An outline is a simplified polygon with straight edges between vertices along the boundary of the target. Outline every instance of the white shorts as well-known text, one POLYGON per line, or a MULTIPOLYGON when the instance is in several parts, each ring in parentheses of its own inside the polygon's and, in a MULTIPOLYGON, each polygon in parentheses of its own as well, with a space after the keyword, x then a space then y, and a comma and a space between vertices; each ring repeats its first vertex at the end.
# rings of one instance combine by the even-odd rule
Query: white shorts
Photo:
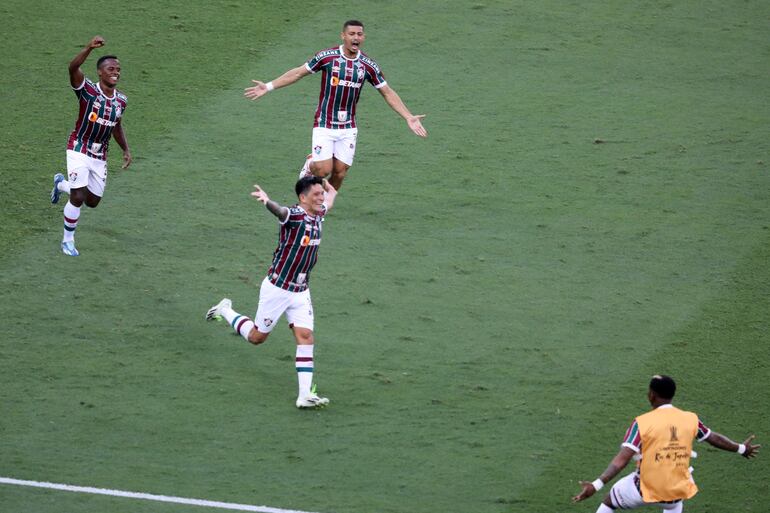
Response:
POLYGON ((312 130, 312 161, 321 161, 330 159, 334 157, 348 165, 352 165, 355 153, 357 134, 357 128, 347 129, 332 129, 317 127, 312 130))
POLYGON ((97 196, 102 197, 106 186, 107 170, 107 165, 106 161, 96 159, 72 150, 66 150, 68 180, 71 185, 71 189, 87 187, 90 192, 97 196))
POLYGON ((636 472, 632 472, 615 483, 610 490, 609 495, 614 508, 621 509, 633 509, 645 506, 656 506, 660 508, 664 511, 669 511, 675 513, 679 513, 682 511, 683 501, 679 501, 672 503, 650 503, 644 502, 637 486, 636 481, 638 475, 636 472))
POLYGON ((306 328, 312 331, 314 326, 313 319, 313 311, 309 288, 302 292, 290 292, 273 285, 266 277, 261 284, 258 308, 254 320, 257 329, 263 333, 270 333, 282 315, 286 313, 288 324, 297 327, 306 328))

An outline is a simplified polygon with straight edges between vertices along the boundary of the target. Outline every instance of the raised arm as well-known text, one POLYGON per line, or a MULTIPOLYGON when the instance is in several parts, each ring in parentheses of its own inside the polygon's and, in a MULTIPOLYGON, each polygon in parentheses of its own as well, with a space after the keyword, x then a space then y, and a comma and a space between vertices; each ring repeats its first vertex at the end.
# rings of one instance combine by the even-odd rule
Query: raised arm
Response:
POLYGON ((705 440, 706 442, 715 447, 726 451, 737 452, 746 458, 751 458, 757 455, 758 452, 761 445, 750 444, 755 436, 751 435, 741 444, 733 441, 724 435, 723 435, 712 430, 709 435, 705 440))
POLYGON ((603 473, 594 482, 582 481, 578 481, 582 488, 582 492, 572 498, 572 502, 578 502, 590 497, 604 485, 613 479, 619 472, 623 470, 636 452, 628 447, 623 446, 603 473))
POLYGON ((265 95, 274 89, 285 87, 294 83, 306 76, 310 74, 304 64, 291 69, 272 81, 267 83, 256 80, 251 80, 255 85, 246 89, 244 94, 248 99, 255 100, 265 95))
POLYGON ((132 161, 132 157, 130 152, 125 134, 122 124, 122 119, 120 119, 115 127, 113 131, 113 137, 118 144, 121 148, 123 152, 123 162, 122 169, 128 168, 132 161))
POLYGON ((410 129, 417 135, 424 138, 428 135, 426 130, 422 125, 421 120, 426 115, 413 115, 409 110, 395 91, 391 87, 386 84, 378 89, 378 90, 390 107, 402 117, 405 119, 410 129))
POLYGON ((332 208, 334 204, 337 193, 337 190, 324 178, 323 183, 324 190, 326 194, 325 196, 324 203, 326 206, 326 211, 329 212, 332 208))
POLYGON ((259 185, 255 184, 254 186, 255 190, 251 192, 251 196, 255 197, 259 201, 265 205, 269 211, 275 215, 282 223, 288 219, 289 213, 289 208, 282 206, 276 202, 271 200, 265 192, 261 189, 259 185))
POLYGON ((70 82, 72 87, 76 88, 83 84, 84 75, 80 68, 80 67, 86 60, 93 49, 104 46, 105 42, 104 38, 100 36, 94 36, 89 42, 70 62, 69 67, 70 82))

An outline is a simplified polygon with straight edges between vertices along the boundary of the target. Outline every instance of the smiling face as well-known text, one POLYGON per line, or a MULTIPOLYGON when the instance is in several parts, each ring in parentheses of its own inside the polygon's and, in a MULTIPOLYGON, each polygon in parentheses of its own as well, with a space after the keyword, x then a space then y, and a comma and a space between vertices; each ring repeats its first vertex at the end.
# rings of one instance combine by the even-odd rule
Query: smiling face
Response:
POLYGON ((102 84, 110 89, 116 87, 117 83, 120 79, 121 69, 119 60, 114 58, 108 58, 103 61, 97 69, 97 73, 102 84))
POLYGON ((300 201, 300 205, 309 213, 313 215, 318 215, 322 212, 322 208, 324 201, 324 190, 322 184, 313 184, 307 192, 300 195, 299 199, 300 201))
POLYGON ((341 37, 343 42, 343 49, 346 56, 350 58, 355 58, 358 54, 359 48, 363 43, 365 39, 365 35, 363 26, 352 25, 348 25, 344 27, 341 37))

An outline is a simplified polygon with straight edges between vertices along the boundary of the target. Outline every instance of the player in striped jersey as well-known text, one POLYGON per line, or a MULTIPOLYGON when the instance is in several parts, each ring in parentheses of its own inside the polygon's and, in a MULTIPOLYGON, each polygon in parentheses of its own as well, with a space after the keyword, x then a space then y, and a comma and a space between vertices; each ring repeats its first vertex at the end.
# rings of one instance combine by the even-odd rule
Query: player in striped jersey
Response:
POLYGON ((276 216, 281 224, 278 245, 274 253, 272 263, 261 285, 257 312, 253 321, 233 310, 231 299, 225 298, 208 310, 206 320, 224 318, 236 332, 255 346, 265 341, 284 312, 297 343, 295 363, 298 380, 298 396, 296 402, 297 408, 314 408, 328 404, 329 400, 316 394, 312 386, 314 367, 314 327, 313 310, 309 288, 309 275, 315 264, 320 243, 323 218, 332 208, 337 192, 327 181, 315 176, 308 176, 300 179, 294 186, 299 202, 291 207, 282 206, 274 201, 257 185, 251 195, 264 204, 270 212, 276 216))
POLYGON ((579 502, 593 495, 616 476, 634 457, 637 461, 637 470, 615 483, 598 508, 596 513, 610 513, 617 509, 633 509, 647 505, 653 505, 667 512, 681 513, 684 500, 693 497, 698 490, 692 478, 690 463, 693 439, 704 441, 720 449, 737 453, 747 458, 755 457, 760 446, 752 444, 753 434, 740 444, 706 427, 694 413, 679 410, 671 404, 676 390, 676 383, 669 376, 654 375, 649 385, 648 398, 653 410, 636 418, 626 433, 620 450, 605 471, 593 482, 580 481, 582 492, 573 498, 573 502, 579 502))
POLYGON ((94 49, 104 46, 105 42, 101 36, 95 36, 72 60, 69 65, 70 83, 79 102, 79 112, 74 129, 69 136, 67 146, 67 164, 68 180, 60 172, 55 175, 51 198, 52 203, 58 203, 61 192, 69 194, 69 200, 64 208, 64 233, 61 245, 63 253, 70 256, 79 256, 74 244, 74 236, 83 203, 90 208, 95 208, 103 195, 107 174, 107 155, 110 138, 114 138, 123 151, 123 169, 127 168, 132 160, 122 122, 122 117, 127 104, 127 97, 116 89, 121 72, 120 62, 115 55, 107 55, 98 59, 96 67, 99 80, 95 83, 87 79, 80 68, 94 49))
POLYGON ((303 65, 292 69, 270 82, 252 81, 255 85, 245 90, 245 97, 256 100, 274 89, 289 86, 311 73, 321 72, 321 86, 312 135, 311 152, 306 159, 300 175, 311 174, 328 178, 334 189, 339 189, 353 161, 357 137, 356 108, 364 82, 369 82, 377 89, 391 108, 403 117, 411 131, 421 137, 428 137, 421 121, 424 115, 413 115, 405 105, 397 93, 388 85, 377 63, 359 49, 365 39, 363 22, 348 19, 344 24, 341 36, 343 44, 317 53, 303 65))

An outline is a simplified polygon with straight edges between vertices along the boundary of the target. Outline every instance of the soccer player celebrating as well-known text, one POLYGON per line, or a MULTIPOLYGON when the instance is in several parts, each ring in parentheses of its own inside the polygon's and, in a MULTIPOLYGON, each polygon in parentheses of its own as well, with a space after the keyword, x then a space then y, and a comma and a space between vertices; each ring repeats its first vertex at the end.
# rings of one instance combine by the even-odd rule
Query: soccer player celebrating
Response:
POLYGON ((270 82, 252 81, 255 85, 245 89, 245 97, 255 100, 276 89, 290 85, 310 74, 321 71, 321 88, 312 133, 311 154, 307 156, 299 176, 310 174, 328 178, 334 189, 339 189, 353 161, 357 136, 356 107, 364 82, 368 81, 377 89, 391 108, 404 118, 412 132, 421 137, 427 137, 427 132, 420 121, 425 115, 412 115, 399 96, 387 83, 377 63, 359 49, 365 39, 363 22, 350 20, 344 23, 341 35, 343 45, 321 51, 304 64, 292 69, 270 82))
POLYGON ((668 512, 681 513, 684 500, 694 496, 699 491, 692 478, 690 463, 693 439, 704 441, 717 448, 737 453, 747 458, 755 457, 760 446, 751 444, 754 436, 750 436, 742 443, 737 443, 703 425, 696 414, 678 409, 671 404, 677 387, 674 380, 668 376, 654 375, 649 385, 648 398, 653 410, 637 417, 627 431, 620 450, 605 471, 593 482, 580 481, 583 490, 573 498, 573 502, 579 502, 593 495, 616 476, 634 456, 637 461, 637 469, 615 483, 598 508, 596 513, 610 513, 617 509, 633 509, 647 505, 654 505, 668 512))
POLYGON ((69 200, 64 208, 64 233, 61 245, 63 253, 70 256, 80 255, 74 244, 74 234, 79 218, 82 204, 95 209, 103 195, 107 176, 107 154, 110 137, 114 138, 123 151, 123 170, 129 166, 132 159, 121 120, 127 104, 127 97, 116 89, 121 72, 120 62, 115 55, 106 55, 98 59, 96 66, 99 80, 95 83, 86 78, 80 68, 94 49, 104 46, 105 40, 100 36, 95 36, 72 60, 69 65, 70 83, 79 102, 79 112, 74 129, 69 136, 66 150, 68 179, 58 172, 54 177, 54 183, 51 195, 51 203, 57 204, 62 192, 69 194, 69 200))
POLYGON ((327 181, 315 176, 305 176, 294 185, 299 202, 291 207, 282 206, 274 201, 257 185, 251 195, 266 206, 269 211, 277 217, 281 225, 278 245, 274 253, 272 263, 261 285, 257 312, 253 321, 233 310, 231 299, 225 298, 208 310, 206 319, 211 320, 223 317, 238 334, 255 346, 266 340, 284 312, 297 344, 295 365, 297 373, 299 389, 296 406, 300 408, 315 408, 329 403, 328 398, 318 396, 312 388, 314 364, 314 326, 313 309, 308 285, 310 272, 316 263, 324 217, 332 208, 337 192, 327 181))

